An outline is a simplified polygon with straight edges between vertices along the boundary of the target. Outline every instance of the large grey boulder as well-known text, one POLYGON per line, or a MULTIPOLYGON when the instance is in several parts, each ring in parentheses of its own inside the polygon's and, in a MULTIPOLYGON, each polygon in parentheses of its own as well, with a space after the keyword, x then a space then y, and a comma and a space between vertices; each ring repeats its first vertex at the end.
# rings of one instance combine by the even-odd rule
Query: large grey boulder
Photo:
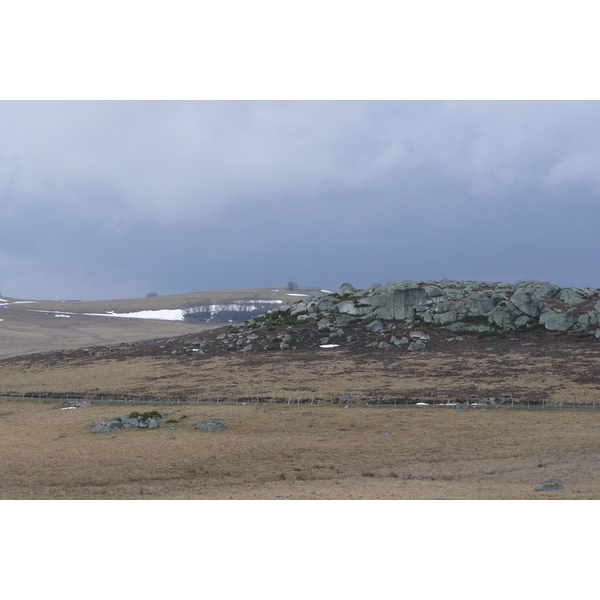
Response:
POLYGON ((511 316, 509 309, 506 306, 498 305, 487 315, 489 322, 504 330, 509 330, 513 328, 511 316))
POLYGON ((460 310, 465 307, 465 302, 461 300, 457 301, 447 301, 441 302, 437 305, 435 309, 437 313, 455 312, 460 310))
POLYGON ((378 318, 386 320, 392 320, 394 317, 394 305, 392 296, 388 294, 374 294, 374 295, 363 298, 360 301, 361 304, 372 307, 373 315, 378 318))
POLYGON ((337 295, 338 293, 341 297, 342 296, 346 294, 355 294, 357 290, 350 284, 349 283, 345 283, 337 290, 337 295))
POLYGON ((393 309, 386 307, 381 307, 377 309, 376 309, 374 313, 372 314, 379 319, 386 320, 393 320, 394 318, 393 313, 393 309))
POLYGON ((368 324, 367 324, 365 328, 369 331, 373 333, 376 333, 383 330, 384 329, 383 325, 380 320, 375 320, 368 324))
POLYGON ((527 315, 523 315, 519 317, 514 321, 514 326, 518 328, 522 327, 527 326, 531 324, 531 318, 527 315))
POLYGON ((569 314, 558 313, 547 307, 541 313, 539 321, 547 330, 554 331, 564 331, 575 325, 575 318, 569 314))
POLYGON ((424 286, 423 290, 424 289, 429 299, 439 297, 444 295, 444 294, 440 287, 431 285, 432 286, 424 286))
POLYGON ((458 320, 458 315, 456 311, 443 312, 445 313, 437 314, 433 315, 433 322, 436 324, 443 325, 454 322, 458 320))
POLYGON ((472 294, 467 299, 467 304, 470 312, 474 315, 484 315, 488 313, 494 309, 495 305, 491 298, 483 294, 472 294))
POLYGON ((528 292, 521 289, 516 291, 511 298, 511 302, 523 313, 531 317, 537 317, 540 313, 537 300, 534 296, 532 292, 528 292))
POLYGON ((410 343, 407 350, 412 352, 426 348, 426 346, 425 342, 420 340, 416 340, 416 341, 410 343))
POLYGON ((316 308, 317 306, 320 312, 337 312, 336 306, 339 302, 339 299, 333 298, 327 296, 323 296, 317 299, 316 308))
POLYGON ((578 291, 573 288, 562 288, 556 297, 558 298, 567 304, 571 305, 575 305, 581 303, 585 301, 585 299, 578 291))
POLYGON ((373 308, 369 306, 358 306, 355 302, 350 300, 340 302, 337 306, 337 309, 340 314, 346 314, 356 316, 366 315, 373 312, 373 308))
POLYGON ((543 282, 532 280, 520 280, 515 283, 514 288, 523 288, 523 291, 530 292, 538 299, 547 299, 555 297, 561 289, 561 287, 547 282, 543 282))
POLYGON ((329 328, 333 325, 332 324, 327 318, 323 318, 317 322, 317 326, 319 330, 329 328))
POLYGON ((394 318, 399 320, 412 319, 415 313, 415 308, 428 300, 427 292, 423 288, 415 287, 400 289, 396 289, 393 296, 394 314, 394 318))
POLYGON ((581 327, 591 327, 599 325, 598 313, 594 311, 590 311, 587 313, 585 313, 579 316, 577 320, 577 324, 581 327))
POLYGON ((334 319, 336 324, 346 324, 354 320, 356 317, 352 315, 344 314, 336 314, 334 319))

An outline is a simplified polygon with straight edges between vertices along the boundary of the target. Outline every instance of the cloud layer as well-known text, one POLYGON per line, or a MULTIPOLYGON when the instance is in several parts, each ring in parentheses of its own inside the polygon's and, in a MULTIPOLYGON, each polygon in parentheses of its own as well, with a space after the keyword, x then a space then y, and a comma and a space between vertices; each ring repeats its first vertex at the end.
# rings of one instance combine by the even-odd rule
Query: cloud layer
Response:
POLYGON ((600 286, 595 264, 600 180, 600 102, 153 102, 68 102, 0 102, 0 292, 13 296, 38 298, 139 296, 153 290, 162 294, 223 287, 266 286, 288 280, 334 287, 347 280, 357 285, 411 278, 480 278, 512 281, 522 277, 548 279, 563 284, 600 286))

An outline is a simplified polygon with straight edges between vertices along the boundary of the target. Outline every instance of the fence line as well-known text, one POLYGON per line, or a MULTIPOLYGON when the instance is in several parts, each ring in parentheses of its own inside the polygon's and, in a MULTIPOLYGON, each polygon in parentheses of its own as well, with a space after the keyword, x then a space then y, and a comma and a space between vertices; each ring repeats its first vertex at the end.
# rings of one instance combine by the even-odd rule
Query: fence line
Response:
POLYGON ((566 402, 562 400, 555 404, 549 404, 545 399, 516 401, 511 394, 505 394, 506 398, 500 402, 491 402, 483 400, 471 402, 476 396, 464 396, 453 400, 444 393, 437 397, 431 393, 427 399, 424 394, 410 397, 402 396, 372 396, 356 392, 335 393, 331 392, 316 394, 302 391, 286 394, 275 392, 270 395, 250 394, 230 396, 201 396, 200 394, 171 396, 170 392, 163 396, 155 396, 147 394, 132 394, 130 389, 126 395, 104 396, 88 398, 69 393, 55 395, 51 392, 19 392, 9 390, 0 395, 0 398, 10 400, 14 399, 72 403, 120 403, 180 405, 203 404, 215 403, 220 404, 268 405, 268 404, 324 406, 328 405, 351 406, 422 406, 453 407, 458 409, 493 408, 540 409, 560 410, 573 409, 587 409, 596 410, 596 404, 600 409, 600 404, 595 399, 578 403, 576 397, 566 402))

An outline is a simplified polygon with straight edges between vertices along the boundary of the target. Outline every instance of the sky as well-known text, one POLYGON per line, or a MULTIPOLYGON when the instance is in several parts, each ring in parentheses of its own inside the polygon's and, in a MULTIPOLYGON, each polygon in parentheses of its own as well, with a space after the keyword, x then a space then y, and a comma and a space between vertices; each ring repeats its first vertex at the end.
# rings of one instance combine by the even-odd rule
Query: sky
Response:
POLYGON ((13 297, 44 299, 94 299, 142 296, 151 291, 163 295, 209 289, 267 287, 288 281, 334 289, 346 281, 358 287, 406 279, 475 279, 510 282, 529 277, 565 285, 600 287, 597 259, 600 246, 600 103, 596 101, 175 101, 36 101, 0 101, 0 293, 13 297))

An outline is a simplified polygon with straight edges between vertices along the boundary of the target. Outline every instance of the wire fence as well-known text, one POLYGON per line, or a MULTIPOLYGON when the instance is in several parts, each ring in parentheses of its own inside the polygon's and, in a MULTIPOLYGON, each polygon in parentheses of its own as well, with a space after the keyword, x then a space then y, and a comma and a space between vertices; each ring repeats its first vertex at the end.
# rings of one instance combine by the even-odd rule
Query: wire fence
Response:
POLYGON ((247 393, 243 395, 185 394, 168 394, 128 393, 124 395, 114 394, 91 394, 40 392, 6 390, 0 397, 7 400, 18 400, 60 402, 74 407, 97 403, 188 405, 200 404, 255 405, 305 405, 318 406, 322 405, 359 406, 427 406, 453 408, 460 410, 488 408, 543 409, 557 410, 568 409, 584 409, 595 410, 600 404, 596 399, 580 398, 550 402, 545 399, 530 399, 516 398, 510 393, 502 394, 498 397, 481 399, 473 395, 447 398, 445 394, 438 396, 421 394, 421 396, 375 396, 357 392, 325 393, 316 394, 304 392, 284 393, 274 393, 270 395, 247 393))

